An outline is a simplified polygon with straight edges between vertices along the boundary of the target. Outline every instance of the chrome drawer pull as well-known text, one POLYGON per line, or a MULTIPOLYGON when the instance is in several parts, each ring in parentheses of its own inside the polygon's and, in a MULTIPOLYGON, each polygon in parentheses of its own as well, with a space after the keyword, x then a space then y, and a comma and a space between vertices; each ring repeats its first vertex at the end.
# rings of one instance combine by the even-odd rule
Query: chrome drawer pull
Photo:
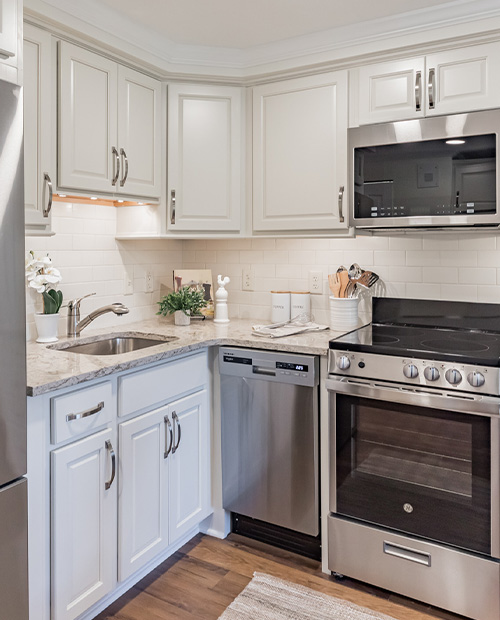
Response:
POLYGON ((172 225, 175 225, 176 215, 176 190, 174 189, 175 190, 171 190, 171 217, 170 221, 172 225))
POLYGON ((122 147, 120 150, 120 154, 124 161, 122 165, 123 169, 124 169, 122 178, 121 178, 120 182, 120 186, 123 187, 124 186, 128 176, 129 168, 128 158, 126 153, 124 149, 122 147))
POLYGON ((105 490, 109 490, 115 478, 116 472, 116 456, 112 444, 110 440, 105 440, 105 448, 109 451, 111 458, 112 468, 111 477, 109 481, 105 482, 105 490))
POLYGON ((116 184, 118 180, 120 172, 120 157, 116 147, 113 146, 111 150, 115 158, 114 175, 111 182, 112 186, 116 186, 116 184))
POLYGON ((422 80, 421 71, 417 71, 416 73, 415 92, 416 111, 420 111, 421 109, 421 100, 422 84, 422 80))
POLYGON ((383 552, 389 555, 421 564, 430 567, 431 565, 431 554, 393 543, 384 540, 383 545, 383 552))
MULTIPOLYGON (((173 447, 172 450, 172 454, 173 454, 178 450, 181 439, 181 427, 178 416, 177 415, 175 411, 172 414, 172 418, 174 422, 178 429, 178 437, 177 441, 173 447)), ((174 442, 175 440, 175 426, 174 428, 174 442)))
POLYGON ((164 416, 165 432, 165 444, 164 459, 166 459, 171 451, 173 447, 173 437, 172 426, 170 421, 167 415, 164 416), (167 442, 167 429, 169 434, 169 439, 167 442), (166 447, 168 443, 168 448, 166 447))
POLYGON ((435 109, 435 96, 436 92, 435 81, 435 68, 429 69, 428 84, 428 93, 429 109, 435 109))
POLYGON ((344 186, 339 186, 338 202, 339 218, 339 222, 342 223, 344 222, 343 210, 343 206, 344 186))
POLYGON ((43 217, 48 217, 52 207, 53 199, 53 188, 52 184, 51 179, 48 173, 44 173, 44 177, 43 200, 43 204, 45 205, 45 188, 48 187, 49 195, 47 205, 47 207, 43 206, 43 217))
POLYGON ((95 407, 79 413, 71 413, 66 416, 66 421, 68 422, 80 419, 94 415, 101 411, 104 407, 104 401, 100 401, 95 407))

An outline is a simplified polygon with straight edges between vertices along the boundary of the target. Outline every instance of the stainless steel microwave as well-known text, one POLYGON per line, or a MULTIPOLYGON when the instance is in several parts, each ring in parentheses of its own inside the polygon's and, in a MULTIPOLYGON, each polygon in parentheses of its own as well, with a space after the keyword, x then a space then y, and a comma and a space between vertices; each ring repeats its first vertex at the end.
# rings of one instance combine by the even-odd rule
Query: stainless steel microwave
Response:
POLYGON ((357 228, 374 230, 417 228, 431 229, 500 226, 498 167, 500 120, 500 110, 485 111, 365 126, 349 129, 350 181, 350 209, 351 225, 357 228))

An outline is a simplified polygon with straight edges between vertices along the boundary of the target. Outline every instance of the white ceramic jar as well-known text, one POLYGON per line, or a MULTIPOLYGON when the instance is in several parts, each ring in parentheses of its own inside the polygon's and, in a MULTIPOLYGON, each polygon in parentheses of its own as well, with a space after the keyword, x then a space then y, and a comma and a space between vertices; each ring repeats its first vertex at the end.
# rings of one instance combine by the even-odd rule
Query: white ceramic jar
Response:
POLYGON ((271 291, 271 300, 272 304, 271 311, 271 323, 280 323, 290 321, 291 303, 290 291, 271 291))
POLYGON ((309 292, 291 292, 290 296, 291 302, 291 318, 292 320, 297 317, 301 317, 305 321, 309 321, 311 313, 311 298, 309 292))

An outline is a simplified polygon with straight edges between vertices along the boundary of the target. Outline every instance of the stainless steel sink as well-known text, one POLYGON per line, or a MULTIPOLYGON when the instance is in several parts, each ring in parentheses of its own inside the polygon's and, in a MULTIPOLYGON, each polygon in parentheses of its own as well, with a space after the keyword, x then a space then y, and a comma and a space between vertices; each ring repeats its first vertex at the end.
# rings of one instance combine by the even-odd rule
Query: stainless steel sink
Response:
POLYGON ((174 336, 164 337, 150 337, 146 335, 116 335, 79 343, 64 343, 50 347, 50 348, 67 352, 77 353, 89 355, 117 355, 167 343, 178 339, 174 336))

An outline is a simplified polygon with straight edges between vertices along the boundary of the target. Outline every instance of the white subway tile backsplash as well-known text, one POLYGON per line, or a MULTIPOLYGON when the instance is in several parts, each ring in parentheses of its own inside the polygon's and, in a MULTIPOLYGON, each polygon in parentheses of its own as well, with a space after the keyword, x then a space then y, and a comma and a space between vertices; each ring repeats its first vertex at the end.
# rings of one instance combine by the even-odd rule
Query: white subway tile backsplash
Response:
MULTIPOLYGON (((330 239, 237 238, 233 239, 155 240, 115 241, 116 209, 104 206, 56 203, 53 214, 53 228, 57 234, 52 237, 26 237, 26 249, 49 254, 63 275, 62 289, 66 299, 94 291, 98 294, 83 303, 82 314, 112 301, 123 301, 130 309, 130 313, 121 319, 122 324, 155 316, 161 287, 162 295, 172 286, 172 273, 175 268, 196 269, 211 268, 214 280, 219 273, 230 277, 228 306, 230 317, 250 318, 257 322, 270 320, 270 290, 308 291, 308 272, 317 270, 323 274, 322 295, 311 295, 311 307, 316 321, 329 324, 329 290, 327 276, 343 264, 348 268, 354 262, 379 274, 382 279, 369 291, 361 293, 360 311, 369 316, 371 295, 428 299, 465 300, 500 303, 500 251, 497 247, 496 236, 490 233, 438 235, 425 233, 361 236, 354 238, 330 239), (242 268, 253 269, 255 291, 242 291, 242 268), (126 269, 133 272, 134 294, 124 296, 124 275, 126 269), (145 293, 145 274, 150 270, 154 277, 154 293, 145 293)), ((36 338, 33 315, 41 306, 41 297, 32 291, 27 291, 27 337, 36 338)), ((117 317, 104 315, 98 319, 100 327, 116 325, 117 317)), ((65 322, 63 317, 60 322, 60 333, 64 334, 65 322)))

